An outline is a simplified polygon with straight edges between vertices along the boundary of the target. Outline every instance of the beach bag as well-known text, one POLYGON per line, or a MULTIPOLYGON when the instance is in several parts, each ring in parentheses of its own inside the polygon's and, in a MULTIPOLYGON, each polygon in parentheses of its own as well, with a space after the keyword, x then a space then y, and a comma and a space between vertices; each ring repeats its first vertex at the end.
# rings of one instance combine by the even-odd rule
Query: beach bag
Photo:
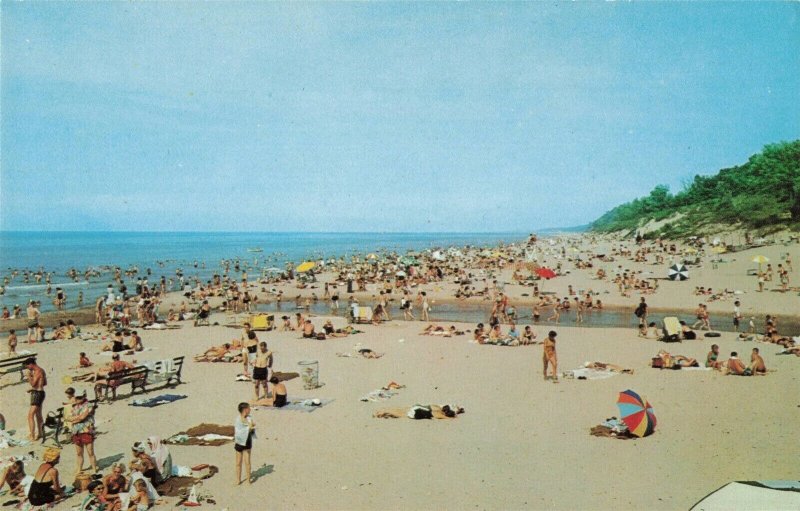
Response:
POLYGON ((664 362, 662 358, 658 357, 653 357, 651 361, 651 366, 654 368, 664 369, 664 362))

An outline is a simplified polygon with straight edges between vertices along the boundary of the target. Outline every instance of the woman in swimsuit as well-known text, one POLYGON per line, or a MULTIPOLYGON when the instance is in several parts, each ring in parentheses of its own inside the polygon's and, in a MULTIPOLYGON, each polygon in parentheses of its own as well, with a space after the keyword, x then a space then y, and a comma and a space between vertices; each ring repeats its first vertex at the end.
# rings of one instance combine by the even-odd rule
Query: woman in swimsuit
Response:
POLYGON ((127 480, 124 475, 125 467, 123 463, 117 463, 112 467, 112 472, 103 479, 104 487, 104 491, 103 496, 106 501, 115 501, 119 499, 119 494, 127 489, 127 480))
POLYGON ((285 385, 274 375, 270 377, 269 381, 273 386, 272 397, 267 397, 266 392, 264 397, 250 403, 254 406, 270 406, 278 408, 285 406, 288 402, 288 394, 285 385))
POLYGON ((36 472, 34 479, 31 483, 28 495, 29 503, 35 506, 41 506, 55 502, 57 498, 61 498, 63 494, 58 477, 59 473, 55 466, 60 460, 60 450, 53 448, 49 448, 44 451, 43 457, 44 463, 42 463, 36 472))
POLYGON ((20 484, 25 476, 24 465, 23 461, 17 460, 5 469, 0 477, 0 490, 8 483, 11 494, 18 496, 24 496, 24 486, 20 484))

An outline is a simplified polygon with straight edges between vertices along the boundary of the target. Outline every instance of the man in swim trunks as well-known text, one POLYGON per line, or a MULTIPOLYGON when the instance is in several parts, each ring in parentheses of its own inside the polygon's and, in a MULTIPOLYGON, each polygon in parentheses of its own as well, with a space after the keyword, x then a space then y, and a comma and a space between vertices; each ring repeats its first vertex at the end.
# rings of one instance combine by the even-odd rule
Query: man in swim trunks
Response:
POLYGON ((30 394, 30 407, 28 415, 29 434, 30 440, 35 441, 43 436, 43 425, 42 406, 45 399, 45 393, 44 388, 47 384, 47 379, 44 370, 36 364, 35 358, 27 358, 24 365, 30 374, 29 381, 31 387, 28 391, 30 394))
POLYGON ((742 361, 738 358, 738 354, 734 351, 735 352, 731 352, 731 356, 727 362, 727 367, 730 374, 738 375, 749 376, 749 372, 742 361))
POLYGON ((760 356, 758 348, 753 348, 751 356, 751 365, 748 367, 753 375, 764 375, 767 371, 763 358, 760 356))
POLYGON ((546 381, 548 378, 547 373, 548 365, 552 365, 552 381, 558 381, 557 372, 557 364, 556 341, 557 332, 553 331, 549 331, 547 339, 544 340, 543 359, 543 376, 546 381))

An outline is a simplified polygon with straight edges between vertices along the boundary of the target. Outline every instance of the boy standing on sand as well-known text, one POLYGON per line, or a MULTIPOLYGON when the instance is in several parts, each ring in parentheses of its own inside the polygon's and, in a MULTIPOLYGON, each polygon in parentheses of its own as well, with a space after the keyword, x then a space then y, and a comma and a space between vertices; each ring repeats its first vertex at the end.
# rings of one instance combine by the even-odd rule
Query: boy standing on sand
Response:
POLYGON ((15 354, 16 352, 17 341, 17 337, 14 329, 10 329, 12 330, 9 330, 8 342, 9 352, 11 354, 15 354))
POLYGON ((558 334, 554 331, 550 331, 547 338, 544 342, 543 357, 543 376, 546 381, 548 378, 547 373, 548 365, 552 365, 552 379, 554 382, 558 381, 557 372, 556 335, 558 334))
POLYGON ((740 307, 740 301, 736 300, 734 304, 734 309, 733 324, 736 332, 739 332, 740 326, 740 322, 742 318, 740 307))
POLYGON ((236 456, 237 486, 241 484, 242 463, 244 462, 248 483, 252 483, 251 464, 251 456, 252 442, 255 437, 255 425, 250 415, 250 408, 249 404, 245 402, 241 402, 238 406, 239 415, 237 417, 234 424, 234 435, 236 456))

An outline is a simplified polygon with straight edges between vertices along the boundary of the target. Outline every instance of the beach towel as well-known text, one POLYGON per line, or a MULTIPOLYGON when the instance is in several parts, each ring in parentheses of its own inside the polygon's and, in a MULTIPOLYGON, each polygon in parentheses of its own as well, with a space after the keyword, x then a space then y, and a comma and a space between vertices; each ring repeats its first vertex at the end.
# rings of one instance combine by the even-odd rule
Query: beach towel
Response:
POLYGON ((299 377, 299 373, 295 372, 285 372, 275 371, 271 374, 281 382, 289 381, 299 377))
POLYGON ((164 394, 152 398, 146 399, 134 399, 128 406, 150 407, 150 408, 173 402, 179 400, 184 399, 188 396, 184 395, 164 394))
POLYGON ((563 378, 568 379, 591 380, 596 380, 607 379, 615 376, 621 373, 605 369, 586 368, 584 367, 563 373, 563 378))
POLYGON ((202 465, 189 470, 180 472, 181 475, 175 475, 157 485, 156 488, 160 495, 170 497, 186 497, 192 486, 200 481, 211 478, 220 471, 218 467, 210 465, 202 465))
POLYGON ((329 404, 335 400, 333 399, 329 399, 313 398, 315 399, 295 400, 291 401, 282 407, 262 406, 253 406, 254 410, 298 411, 310 413, 329 404))
POLYGON ((698 366, 694 366, 692 367, 682 367, 681 370, 684 371, 710 371, 714 369, 712 367, 698 366))
POLYGON ((164 382, 175 376, 177 373, 177 369, 173 358, 160 360, 143 362, 142 365, 148 367, 149 371, 147 376, 148 384, 152 385, 164 382))
POLYGON ((376 389, 368 393, 360 398, 360 401, 365 402, 375 402, 389 399, 393 396, 397 394, 397 392, 392 390, 376 389))
POLYGON ((221 446, 233 441, 234 433, 234 425, 221 425, 202 423, 199 425, 188 429, 170 437, 163 443, 175 445, 221 446), (217 435, 212 437, 205 435, 217 435))

